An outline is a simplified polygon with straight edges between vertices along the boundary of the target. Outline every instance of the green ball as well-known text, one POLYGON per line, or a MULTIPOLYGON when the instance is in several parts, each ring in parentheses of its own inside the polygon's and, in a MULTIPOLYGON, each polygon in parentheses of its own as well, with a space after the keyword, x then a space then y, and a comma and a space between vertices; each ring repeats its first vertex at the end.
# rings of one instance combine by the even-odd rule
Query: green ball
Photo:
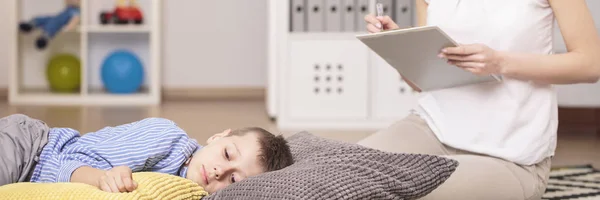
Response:
POLYGON ((77 92, 80 87, 81 83, 81 64, 79 60, 76 56, 69 54, 57 54, 59 55, 52 56, 48 63, 46 74, 51 89, 56 92, 77 92))

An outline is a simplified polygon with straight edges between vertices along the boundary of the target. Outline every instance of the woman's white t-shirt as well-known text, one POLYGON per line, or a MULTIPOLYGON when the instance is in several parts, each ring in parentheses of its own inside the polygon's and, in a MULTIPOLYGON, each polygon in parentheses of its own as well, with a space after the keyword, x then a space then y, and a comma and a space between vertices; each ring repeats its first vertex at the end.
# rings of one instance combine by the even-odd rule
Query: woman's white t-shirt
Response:
MULTIPOLYGON (((419 100, 419 111, 441 142, 451 147, 501 158, 523 165, 535 164, 550 156, 554 156, 558 122, 557 105, 555 92, 551 85, 539 84, 529 81, 516 80, 505 77, 503 82, 467 86, 423 93, 419 100)), ((427 0, 428 8, 427 24, 438 26, 458 42, 464 44, 481 43, 499 51, 522 52, 544 54, 552 54, 554 14, 547 0, 427 0)))

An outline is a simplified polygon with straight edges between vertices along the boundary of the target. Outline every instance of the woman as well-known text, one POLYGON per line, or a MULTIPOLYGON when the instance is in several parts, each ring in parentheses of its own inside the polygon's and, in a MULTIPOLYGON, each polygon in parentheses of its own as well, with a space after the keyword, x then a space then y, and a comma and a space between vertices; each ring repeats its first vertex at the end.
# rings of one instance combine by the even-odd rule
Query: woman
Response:
MULTIPOLYGON (((416 0, 419 25, 437 25, 462 45, 458 47, 443 49, 438 56, 453 65, 478 75, 500 74, 503 78, 502 82, 466 86, 429 92, 420 97, 417 112, 358 143, 362 145, 390 152, 418 153, 443 155, 461 162, 456 171, 446 182, 423 199, 540 199, 544 193, 555 149, 558 122, 556 96, 551 84, 595 83, 600 76, 600 40, 585 0, 416 0), (552 55, 553 22, 556 18, 568 49, 568 53, 552 55)), ((369 32, 400 28, 388 17, 375 17, 369 14, 365 18, 369 32)))

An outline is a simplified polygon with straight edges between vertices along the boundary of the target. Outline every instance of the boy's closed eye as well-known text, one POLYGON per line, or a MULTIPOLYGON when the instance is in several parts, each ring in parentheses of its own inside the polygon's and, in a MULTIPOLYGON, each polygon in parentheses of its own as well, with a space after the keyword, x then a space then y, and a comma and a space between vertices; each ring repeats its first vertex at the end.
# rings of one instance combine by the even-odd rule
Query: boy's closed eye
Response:
POLYGON ((230 156, 227 150, 227 148, 224 149, 225 154, 225 158, 229 161, 231 161, 230 156))
MULTIPOLYGON (((232 161, 232 157, 229 153, 226 147, 224 150, 224 153, 225 157, 228 161, 232 161)), ((236 181, 236 177, 234 173, 232 173, 230 179, 231 183, 235 183, 236 181)))

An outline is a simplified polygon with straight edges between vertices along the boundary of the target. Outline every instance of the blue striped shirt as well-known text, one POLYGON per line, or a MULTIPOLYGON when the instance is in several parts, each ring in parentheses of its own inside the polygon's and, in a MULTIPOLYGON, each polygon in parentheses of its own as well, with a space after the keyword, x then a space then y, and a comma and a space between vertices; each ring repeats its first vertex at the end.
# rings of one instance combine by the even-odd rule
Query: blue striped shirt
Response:
POLYGON ((78 131, 68 128, 52 128, 49 132, 49 141, 43 149, 30 181, 35 182, 70 182, 71 175, 79 167, 86 166, 106 170, 119 166, 128 166, 133 172, 148 171, 165 173, 185 177, 187 170, 184 164, 191 155, 202 147, 193 139, 189 138, 187 134, 172 121, 160 118, 149 118, 115 127, 106 127, 96 132, 88 133, 81 136, 78 131))

